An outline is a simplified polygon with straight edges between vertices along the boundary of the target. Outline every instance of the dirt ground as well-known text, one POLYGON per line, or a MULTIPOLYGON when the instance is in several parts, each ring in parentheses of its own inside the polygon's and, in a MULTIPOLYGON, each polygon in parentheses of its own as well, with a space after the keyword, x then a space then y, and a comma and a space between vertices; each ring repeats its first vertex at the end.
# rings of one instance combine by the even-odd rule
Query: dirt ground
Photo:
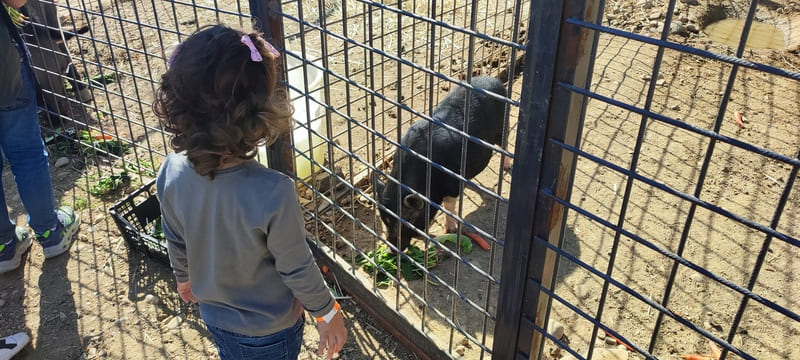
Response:
MULTIPOLYGON (((150 178, 166 148, 166 140, 149 110, 154 80, 165 69, 160 48, 179 40, 177 35, 132 21, 114 22, 115 16, 186 32, 210 22, 247 23, 242 17, 152 1, 77 3, 68 1, 66 7, 91 9, 87 14, 61 9, 62 26, 88 22, 97 41, 71 41, 68 46, 89 74, 118 72, 118 81, 95 93, 94 108, 82 122, 133 144, 124 164, 99 157, 72 156, 70 165, 52 170, 60 202, 79 208, 84 222, 79 240, 67 256, 46 263, 35 245, 21 270, 2 276, 0 283, 0 328, 5 334, 27 328, 35 341, 21 358, 214 358, 215 350, 194 309, 178 301, 168 267, 127 248, 107 211, 121 193, 102 200, 87 193, 102 175, 133 170, 132 191, 150 178)), ((376 285, 374 276, 355 265, 357 253, 375 250, 384 231, 371 199, 346 191, 325 192, 327 179, 299 186, 299 194, 307 214, 309 233, 324 246, 336 248, 344 266, 366 279, 367 288, 454 356, 470 359, 491 358, 484 350, 492 347, 508 197, 512 177, 501 170, 499 153, 474 181, 485 189, 467 186, 457 215, 489 235, 492 250, 461 254, 456 246, 446 245, 457 254, 430 271, 435 277, 419 280, 401 279, 385 289, 376 285), (321 194, 336 200, 337 206, 326 206, 321 194)), ((305 36, 295 36, 301 26, 285 19, 286 48, 314 56, 325 40, 328 51, 327 65, 334 73, 352 79, 357 85, 329 77, 330 128, 321 131, 336 144, 328 147, 325 165, 372 198, 368 166, 389 170, 383 160, 394 146, 365 129, 374 129, 392 140, 450 90, 449 83, 387 56, 370 56, 359 47, 305 25, 305 36), (359 86, 376 90, 387 99, 376 98, 359 86)), ((643 108, 651 80, 657 82, 650 110, 707 129, 712 129, 730 71, 729 65, 666 49, 659 77, 652 74, 656 47, 605 35, 600 37, 590 90, 643 108)), ((477 41, 471 45, 464 34, 439 28, 432 41, 426 24, 381 11, 367 13, 357 1, 326 2, 326 29, 362 44, 368 44, 460 80, 464 78, 470 54, 474 54, 473 75, 493 75, 508 81, 512 101, 521 99, 521 78, 508 75, 510 50, 477 41), (436 59, 431 59, 429 44, 436 46, 436 59)), ((627 178, 583 158, 578 161, 571 202, 669 251, 677 252, 691 204, 635 180, 630 186, 631 201, 620 219, 627 178)), ((800 136, 795 120, 800 102, 799 82, 751 70, 739 69, 719 133, 795 158, 800 136), (743 114, 743 127, 735 124, 735 111, 743 114)), ((791 166, 717 142, 699 198, 768 227, 791 166)), ((663 299, 673 262, 623 235, 615 245, 614 233, 586 217, 569 212, 564 247, 570 254, 656 301, 663 299)), ((740 286, 746 285, 765 235, 697 207, 681 255, 740 286)), ((555 293, 592 316, 602 311, 601 321, 637 345, 647 348, 658 312, 612 285, 601 304, 604 282, 578 265, 561 260, 555 293)), ((648 120, 636 171, 683 192, 694 194, 709 142, 706 137, 648 120)), ((667 308, 725 339, 742 296, 712 280, 680 265, 667 308)), ((630 166, 641 116, 596 100, 589 101, 580 148, 624 167, 630 166)), ((800 358, 794 343, 800 343, 800 325, 751 301, 732 344, 762 359, 800 358)), ((732 49, 709 40, 702 27, 721 17, 742 17, 747 5, 736 1, 695 3, 680 1, 672 18, 682 24, 669 38, 673 42, 732 56, 732 49)), ((775 239, 753 291, 797 313, 799 249, 775 239)), ((783 50, 747 50, 743 58, 796 72, 800 70, 800 59, 797 52, 800 4, 790 1, 760 3, 756 17, 786 33, 787 47, 783 50)), ((342 358, 415 358, 348 301, 343 301, 352 338, 342 358)), ((604 24, 657 38, 667 7, 667 1, 623 0, 606 3, 604 24)), ((704 338, 683 326, 666 318, 652 352, 661 359, 706 351, 704 338)), ((564 324, 564 339, 581 356, 588 356, 589 346, 614 348, 592 336, 592 324, 555 300, 550 318, 564 324)), ((477 30, 508 40, 524 40, 524 25, 514 29, 513 9, 498 3, 480 5, 477 30)), ((800 197, 793 191, 776 229, 797 238, 800 197)), ((442 20, 457 26, 469 25, 466 7, 445 1, 439 5, 442 20)), ((513 153, 518 108, 511 106, 508 148, 513 153)), ((305 1, 304 17, 318 24, 317 2, 305 1)), ((7 196, 18 221, 24 221, 18 197, 7 196)), ((7 168, 2 175, 6 194, 16 194, 7 168)), ((314 330, 306 327, 306 353, 315 348, 314 330)), ((444 233, 441 214, 428 232, 435 236, 444 233)), ((547 344, 545 358, 570 358, 547 344)), ((289 1, 283 11, 299 16, 297 4, 289 1)), ((415 2, 414 12, 427 14, 427 3, 415 2)), ((247 13, 231 2, 225 11, 247 13)))
MULTIPOLYGON (((14 359, 218 359, 215 347, 195 307, 182 303, 175 291, 175 282, 169 267, 128 247, 107 211, 114 204, 93 197, 86 192, 85 171, 65 167, 52 169, 57 202, 78 208, 82 223, 78 238, 68 254, 46 261, 39 246, 35 244, 23 259, 21 269, 0 275, 0 335, 24 331, 31 335, 33 342, 14 359)), ((344 359, 413 359, 417 358, 394 340, 391 335, 377 327, 372 319, 350 300, 340 300, 349 334, 348 342, 340 354, 344 359)), ((25 224, 25 218, 10 170, 3 171, 3 185, 10 209, 18 224, 25 224)), ((317 333, 312 323, 307 318, 301 359, 323 359, 316 355, 317 333)))

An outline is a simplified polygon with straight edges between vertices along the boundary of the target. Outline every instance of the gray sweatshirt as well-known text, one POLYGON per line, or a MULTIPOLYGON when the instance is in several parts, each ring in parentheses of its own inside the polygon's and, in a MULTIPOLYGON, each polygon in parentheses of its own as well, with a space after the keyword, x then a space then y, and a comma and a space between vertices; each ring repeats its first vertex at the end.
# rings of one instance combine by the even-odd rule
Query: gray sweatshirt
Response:
POLYGON ((199 301, 201 316, 208 325, 248 336, 263 336, 285 329, 295 324, 305 308, 315 317, 324 316, 333 306, 333 298, 326 286, 307 244, 304 224, 294 186, 291 179, 252 160, 217 172, 214 181, 196 173, 184 154, 169 154, 158 175, 156 185, 161 207, 163 228, 168 244, 168 253, 175 277, 180 282, 190 281, 192 292, 199 301))

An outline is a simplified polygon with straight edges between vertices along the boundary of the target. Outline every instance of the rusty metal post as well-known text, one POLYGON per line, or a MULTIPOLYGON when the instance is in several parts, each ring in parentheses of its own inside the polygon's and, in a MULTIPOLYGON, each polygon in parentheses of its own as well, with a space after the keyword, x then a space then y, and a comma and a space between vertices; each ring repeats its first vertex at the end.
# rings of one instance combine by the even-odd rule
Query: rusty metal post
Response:
MULTIPOLYGON (((263 33, 266 40, 280 50, 284 50, 282 13, 280 0, 250 0, 249 3, 254 28, 263 33)), ((280 136, 274 144, 268 147, 267 152, 267 159, 270 168, 283 172, 293 177, 295 173, 294 151, 292 149, 292 131, 280 136)), ((285 61, 280 64, 278 75, 278 81, 282 82, 286 80, 285 61)), ((285 95, 288 96, 288 90, 285 95)))

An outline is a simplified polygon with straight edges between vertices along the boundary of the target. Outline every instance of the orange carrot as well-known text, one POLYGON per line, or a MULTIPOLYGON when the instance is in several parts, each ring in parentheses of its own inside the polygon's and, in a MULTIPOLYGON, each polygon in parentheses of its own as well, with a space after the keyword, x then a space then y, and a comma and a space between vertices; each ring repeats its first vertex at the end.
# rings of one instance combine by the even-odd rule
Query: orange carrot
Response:
POLYGON ((482 237, 477 234, 465 232, 467 233, 464 234, 470 238, 481 247, 484 251, 489 251, 490 247, 489 243, 482 238, 482 237))
POLYGON ((621 344, 625 346, 628 351, 634 352, 635 350, 628 344, 624 342, 612 335, 606 331, 605 330, 606 336, 610 337, 616 341, 616 344, 621 344))
POLYGON ((744 124, 742 119, 742 115, 741 112, 737 111, 736 113, 735 111, 735 118, 737 123, 739 127, 744 128, 744 124))
POLYGON ((693 355, 681 355, 680 358, 686 360, 717 360, 711 356, 691 354, 693 355))
POLYGON ((708 341, 708 345, 710 349, 713 359, 720 359, 721 357, 721 351, 717 345, 717 344, 713 342, 710 339, 706 341, 708 341))
POLYGON ((94 139, 99 140, 110 140, 114 138, 111 135, 98 133, 94 132, 93 135, 94 139))

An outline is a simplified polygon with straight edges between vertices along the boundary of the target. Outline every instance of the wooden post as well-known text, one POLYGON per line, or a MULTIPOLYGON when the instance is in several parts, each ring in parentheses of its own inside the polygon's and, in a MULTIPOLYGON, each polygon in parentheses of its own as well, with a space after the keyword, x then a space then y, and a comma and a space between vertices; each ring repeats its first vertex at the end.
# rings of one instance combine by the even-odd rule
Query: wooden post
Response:
POLYGON ((564 208, 542 194, 543 188, 560 198, 569 199, 576 160, 575 155, 549 142, 548 139, 557 139, 571 145, 579 143, 587 99, 559 87, 556 83, 563 82, 582 87, 589 85, 597 35, 565 22, 566 18, 577 18, 592 21, 597 18, 600 0, 535 0, 531 3, 530 34, 526 45, 527 51, 514 166, 509 204, 508 217, 495 339, 509 339, 503 342, 495 340, 493 357, 503 359, 540 356, 544 336, 529 325, 532 321, 538 328, 546 329, 551 299, 541 289, 554 289, 558 257, 543 241, 558 246, 563 235, 566 213, 564 208))
MULTIPOLYGON (((280 51, 284 50, 282 13, 280 0, 249 0, 254 29, 263 32, 265 39, 275 46, 280 51)), ((267 148, 267 158, 269 167, 285 173, 290 176, 294 177, 295 171, 295 160, 294 152, 292 148, 292 133, 291 131, 277 138, 275 143, 267 148)), ((281 63, 278 73, 278 82, 286 81, 285 61, 281 63)), ((285 95, 288 96, 288 90, 285 95)), ((294 129, 294 123, 291 128, 294 129)))

